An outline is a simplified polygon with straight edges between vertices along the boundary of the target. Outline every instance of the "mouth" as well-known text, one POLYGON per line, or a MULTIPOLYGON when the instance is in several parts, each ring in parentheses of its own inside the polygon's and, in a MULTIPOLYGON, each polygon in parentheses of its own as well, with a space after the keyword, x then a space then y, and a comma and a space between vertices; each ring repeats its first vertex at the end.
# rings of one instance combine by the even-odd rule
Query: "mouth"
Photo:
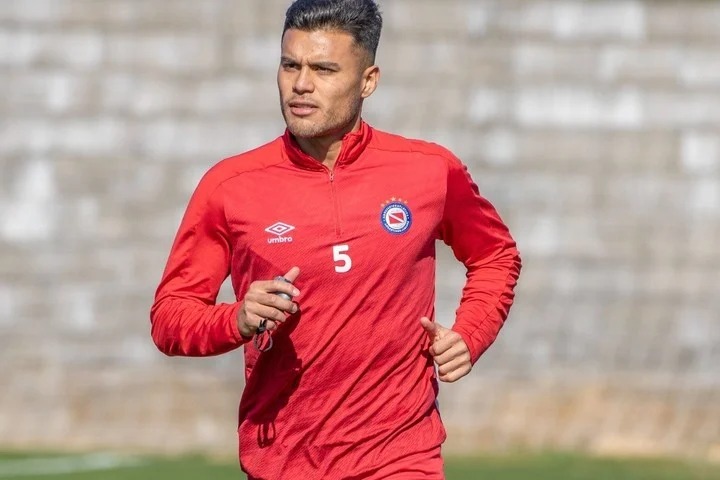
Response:
POLYGON ((301 117, 305 117, 310 115, 318 109, 317 105, 311 102, 303 101, 291 101, 287 104, 290 111, 294 116, 301 117))

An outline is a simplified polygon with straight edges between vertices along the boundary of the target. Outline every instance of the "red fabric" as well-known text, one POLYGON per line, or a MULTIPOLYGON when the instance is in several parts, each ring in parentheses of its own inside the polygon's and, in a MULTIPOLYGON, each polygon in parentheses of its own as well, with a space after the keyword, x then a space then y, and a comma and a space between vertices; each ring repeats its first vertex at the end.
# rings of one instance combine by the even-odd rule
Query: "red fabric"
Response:
POLYGON ((159 349, 169 355, 209 356, 224 353, 247 342, 236 327, 239 304, 214 305, 220 285, 229 274, 239 301, 253 280, 271 279, 297 265, 302 270, 297 282, 299 311, 273 333, 274 348, 260 354, 250 342, 245 347, 246 384, 239 408, 239 454, 242 467, 252 478, 277 479, 443 478, 439 449, 446 436, 435 402, 438 388, 427 337, 418 320, 423 316, 434 317, 435 242, 441 238, 468 268, 468 279, 453 328, 463 336, 475 361, 491 345, 508 313, 521 264, 513 239, 491 205, 481 197, 462 163, 442 147, 377 131, 363 123, 359 131, 346 136, 334 173, 300 151, 289 133, 256 150, 221 161, 205 175, 191 199, 178 233, 151 312, 152 336, 159 349), (401 205, 385 221, 409 214, 410 225, 400 232, 403 222, 383 225, 383 210, 392 203, 401 205), (279 221, 295 228, 282 235, 265 231, 279 221), (342 271, 348 256, 352 263, 349 271, 342 271))

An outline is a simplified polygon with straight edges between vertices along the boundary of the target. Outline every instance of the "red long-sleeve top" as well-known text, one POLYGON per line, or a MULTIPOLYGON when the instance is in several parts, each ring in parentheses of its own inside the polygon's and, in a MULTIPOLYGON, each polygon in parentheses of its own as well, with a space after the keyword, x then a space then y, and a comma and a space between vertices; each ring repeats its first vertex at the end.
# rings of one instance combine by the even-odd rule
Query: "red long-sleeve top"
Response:
MULTIPOLYGON (((289 133, 260 148, 219 162, 204 176, 193 195, 179 229, 151 311, 152 336, 159 349, 169 355, 206 356, 224 353, 247 343, 237 328, 238 309, 251 281, 271 279, 297 265, 302 271, 295 284, 302 292, 295 300, 301 308, 273 333, 274 348, 261 354, 250 342, 245 347, 246 386, 239 407, 239 449, 241 466, 252 479, 416 478, 419 458, 438 449, 445 437, 436 402, 437 385, 427 337, 418 320, 424 315, 434 319, 436 239, 446 242, 467 269, 467 280, 452 329, 464 338, 474 363, 495 339, 509 311, 521 265, 515 243, 492 205, 480 195, 462 162, 439 145, 404 138, 376 130, 363 122, 359 131, 346 135, 333 172, 303 152, 289 133), (230 304, 215 304, 219 288, 229 274, 238 302, 230 304)), ((442 478, 442 461, 432 464, 424 478, 442 478)))

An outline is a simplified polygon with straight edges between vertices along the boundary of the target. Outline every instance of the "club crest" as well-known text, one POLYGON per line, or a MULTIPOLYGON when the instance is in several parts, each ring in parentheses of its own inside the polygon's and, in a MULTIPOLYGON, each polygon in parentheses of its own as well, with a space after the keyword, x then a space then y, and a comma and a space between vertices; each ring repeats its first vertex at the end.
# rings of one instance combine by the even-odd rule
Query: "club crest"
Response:
POLYGON ((410 210, 404 201, 400 199, 394 198, 383 204, 380 219, 385 230, 392 234, 403 234, 411 227, 412 221, 412 215, 410 210))

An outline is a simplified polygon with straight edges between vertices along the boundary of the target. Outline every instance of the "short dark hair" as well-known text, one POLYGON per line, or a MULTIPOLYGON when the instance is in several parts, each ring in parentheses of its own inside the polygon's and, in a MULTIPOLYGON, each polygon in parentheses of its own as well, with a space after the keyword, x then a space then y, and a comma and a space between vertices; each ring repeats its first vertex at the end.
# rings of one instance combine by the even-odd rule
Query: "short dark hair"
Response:
POLYGON ((382 27, 382 17, 377 3, 373 0, 295 0, 287 10, 283 34, 289 29, 296 29, 304 31, 323 30, 336 30, 348 33, 352 36, 356 44, 365 50, 369 55, 370 62, 374 64, 382 27))

